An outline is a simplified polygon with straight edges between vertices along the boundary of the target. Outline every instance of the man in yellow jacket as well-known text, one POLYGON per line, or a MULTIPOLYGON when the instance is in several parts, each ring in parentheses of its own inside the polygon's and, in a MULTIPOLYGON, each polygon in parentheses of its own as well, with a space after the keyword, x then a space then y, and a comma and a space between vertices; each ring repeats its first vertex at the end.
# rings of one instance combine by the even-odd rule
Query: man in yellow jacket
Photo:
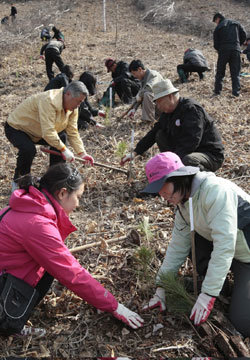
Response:
POLYGON ((88 94, 86 86, 82 82, 74 81, 64 88, 51 90, 33 95, 24 100, 9 116, 5 126, 5 134, 9 141, 19 150, 12 188, 13 191, 17 187, 16 180, 21 176, 30 173, 31 166, 36 153, 36 144, 49 145, 53 149, 61 152, 62 158, 51 154, 50 161, 50 166, 62 160, 71 162, 75 160, 73 152, 65 145, 67 140, 77 154, 82 158, 93 165, 94 159, 86 153, 84 146, 79 134, 77 125, 78 117, 78 107, 88 94))

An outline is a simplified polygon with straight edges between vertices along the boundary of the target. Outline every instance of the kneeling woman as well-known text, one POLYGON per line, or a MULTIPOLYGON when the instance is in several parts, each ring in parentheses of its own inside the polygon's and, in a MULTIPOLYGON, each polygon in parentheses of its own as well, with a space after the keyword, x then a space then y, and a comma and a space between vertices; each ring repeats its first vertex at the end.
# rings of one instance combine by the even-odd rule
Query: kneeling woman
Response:
MULTIPOLYGON (((79 172, 66 163, 60 163, 49 168, 41 179, 39 188, 31 184, 32 177, 25 177, 20 184, 20 189, 13 192, 10 199, 8 208, 3 209, 0 213, 0 256, 1 260, 0 267, 0 310, 5 310, 9 294, 3 299, 4 280, 8 274, 22 280, 36 290, 36 299, 34 306, 45 296, 54 278, 87 302, 100 310, 109 312, 117 318, 135 329, 141 327, 144 320, 138 315, 117 302, 113 295, 107 290, 84 269, 70 252, 64 243, 67 236, 76 229, 71 223, 68 216, 79 204, 79 200, 84 190, 83 180, 79 172)), ((5 315, 5 319, 0 315, 0 332, 9 335, 14 332, 15 327, 13 323, 15 316, 8 320, 5 315), (11 321, 10 329, 8 329, 8 321, 11 321)), ((16 328, 20 327, 20 322, 16 328)))
MULTIPOLYGON (((250 196, 239 187, 228 180, 218 177, 214 173, 206 172, 200 172, 198 167, 185 166, 177 155, 171 152, 165 152, 157 155, 148 161, 145 169, 150 184, 142 191, 148 193, 157 193, 170 203, 177 206, 177 210, 172 237, 167 249, 166 255, 157 277, 158 282, 161 272, 176 272, 190 253, 191 246, 189 201, 192 197, 194 223, 197 272, 201 275, 205 276, 202 285, 201 291, 192 310, 190 318, 198 325, 207 319, 213 307, 216 298, 220 293, 230 267, 234 275, 234 286, 230 304, 229 317, 236 329, 246 337, 250 337, 250 206, 250 196)), ((166 309, 164 288, 158 287, 154 296, 144 308, 148 309, 158 307, 162 310, 166 309)))

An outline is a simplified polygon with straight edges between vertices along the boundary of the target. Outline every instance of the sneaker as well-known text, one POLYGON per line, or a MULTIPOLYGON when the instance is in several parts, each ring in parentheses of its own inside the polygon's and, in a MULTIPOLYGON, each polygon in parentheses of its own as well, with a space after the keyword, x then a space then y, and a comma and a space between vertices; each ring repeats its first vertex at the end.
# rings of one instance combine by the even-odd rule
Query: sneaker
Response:
POLYGON ((18 189, 19 189, 18 183, 17 183, 14 181, 12 181, 11 188, 11 192, 13 192, 18 189))
POLYGON ((41 338, 41 337, 45 336, 46 332, 46 330, 42 328, 37 328, 30 326, 25 325, 21 331, 19 335, 23 337, 24 336, 33 336, 37 338, 41 338))

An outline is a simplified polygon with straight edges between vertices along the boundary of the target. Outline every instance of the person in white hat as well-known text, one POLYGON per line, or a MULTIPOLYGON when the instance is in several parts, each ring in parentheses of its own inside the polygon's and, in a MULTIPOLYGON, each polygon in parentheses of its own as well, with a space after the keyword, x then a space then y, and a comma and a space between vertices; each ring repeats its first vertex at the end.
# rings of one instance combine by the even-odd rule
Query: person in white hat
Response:
POLYGON ((191 248, 191 239, 192 221, 195 234, 195 253, 197 273, 203 278, 201 290, 191 311, 190 318, 196 326, 206 321, 222 288, 230 268, 234 275, 234 283, 230 301, 229 318, 236 329, 245 337, 250 336, 250 228, 250 195, 231 181, 218 177, 213 172, 200 172, 198 167, 185 166, 179 157, 171 152, 165 152, 156 155, 147 162, 145 169, 149 183, 142 192, 153 194, 158 194, 165 200, 176 207, 176 213, 172 235, 168 245, 165 257, 156 277, 156 293, 144 307, 144 311, 158 307, 163 311, 168 304, 168 295, 165 291, 161 278, 161 274, 172 273, 177 274, 179 268, 190 254, 191 248))
POLYGON ((220 135, 216 127, 213 119, 209 116, 201 105, 194 100, 180 97, 178 89, 174 87, 171 80, 167 79, 159 82, 153 86, 154 100, 158 108, 162 113, 159 120, 154 126, 137 144, 133 152, 123 157, 121 164, 122 166, 136 156, 142 154, 157 142, 160 152, 170 151, 176 153, 181 159, 184 165, 197 166, 203 171, 210 171, 214 172, 221 167, 224 159, 224 149, 220 135))

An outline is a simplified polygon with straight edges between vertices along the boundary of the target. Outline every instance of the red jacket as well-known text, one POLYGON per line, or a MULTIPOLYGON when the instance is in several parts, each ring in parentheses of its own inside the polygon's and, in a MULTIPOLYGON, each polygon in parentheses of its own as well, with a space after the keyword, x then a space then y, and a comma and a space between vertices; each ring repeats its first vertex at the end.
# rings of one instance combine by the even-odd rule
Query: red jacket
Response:
MULTIPOLYGON (((9 204, 11 209, 2 219, 0 223, 0 272, 5 271, 27 282, 32 286, 35 286, 44 274, 45 270, 54 277, 61 283, 91 305, 103 311, 111 312, 117 309, 118 303, 112 294, 107 290, 84 269, 70 252, 64 243, 67 236, 76 229, 72 224, 65 212, 58 202, 49 194, 44 190, 51 202, 51 205, 41 191, 31 186, 28 193, 24 190, 15 190, 11 196, 9 204)), ((0 212, 1 215, 6 209, 0 212)))

